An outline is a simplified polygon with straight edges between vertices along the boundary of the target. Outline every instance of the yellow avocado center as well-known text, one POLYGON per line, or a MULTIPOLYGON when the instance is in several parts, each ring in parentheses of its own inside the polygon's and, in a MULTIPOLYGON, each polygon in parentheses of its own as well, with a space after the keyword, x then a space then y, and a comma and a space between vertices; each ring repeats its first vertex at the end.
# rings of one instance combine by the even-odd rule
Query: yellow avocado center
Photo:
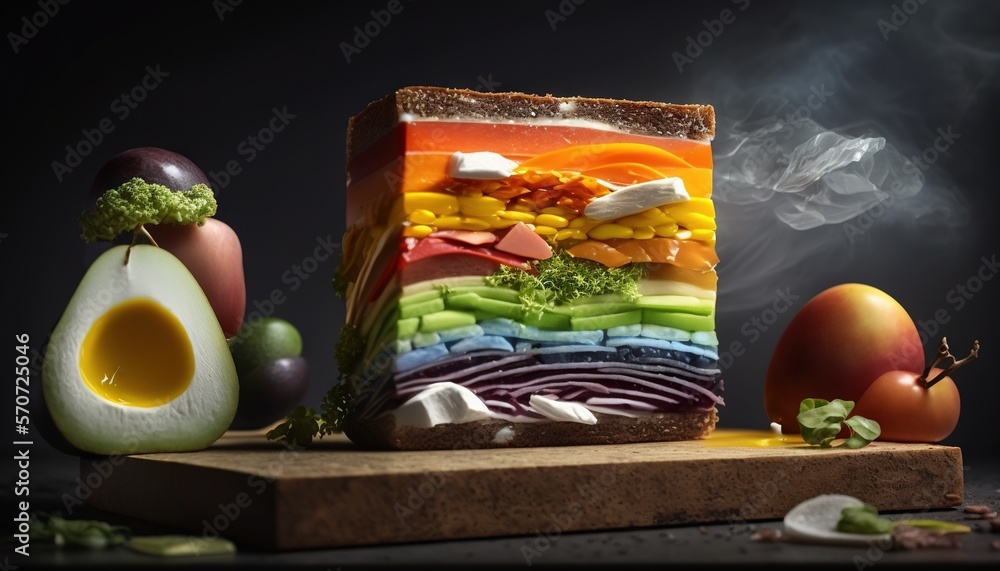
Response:
POLYGON ((194 359, 192 345, 185 329, 176 316, 158 303, 148 299, 134 299, 117 304, 95 320, 83 341, 80 353, 80 368, 84 380, 95 393, 112 402, 139 407, 153 407, 165 404, 182 394, 189 385, 194 373, 194 359))

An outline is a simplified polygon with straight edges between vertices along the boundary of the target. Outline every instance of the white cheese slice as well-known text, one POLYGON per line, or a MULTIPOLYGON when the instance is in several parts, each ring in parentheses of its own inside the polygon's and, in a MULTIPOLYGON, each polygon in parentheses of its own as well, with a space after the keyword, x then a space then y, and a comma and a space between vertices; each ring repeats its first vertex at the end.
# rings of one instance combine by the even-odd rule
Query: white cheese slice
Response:
POLYGON ((442 382, 432 384, 408 400, 394 411, 396 426, 409 426, 421 428, 429 428, 441 424, 459 424, 489 418, 494 416, 483 401, 470 390, 454 383, 442 382))
POLYGON ((451 156, 448 166, 448 174, 455 178, 481 180, 502 180, 511 176, 518 163, 494 152, 476 152, 468 153, 456 152, 451 156))
POLYGON ((688 201, 690 197, 681 178, 671 177, 622 187, 604 196, 595 199, 587 204, 584 211, 585 215, 596 220, 612 220, 639 213, 648 209, 678 202, 688 201))
POLYGON ((580 403, 568 401, 559 401, 541 395, 533 394, 529 400, 529 405, 538 413, 552 420, 562 422, 576 422, 584 424, 592 425, 597 423, 597 419, 587 407, 580 403))

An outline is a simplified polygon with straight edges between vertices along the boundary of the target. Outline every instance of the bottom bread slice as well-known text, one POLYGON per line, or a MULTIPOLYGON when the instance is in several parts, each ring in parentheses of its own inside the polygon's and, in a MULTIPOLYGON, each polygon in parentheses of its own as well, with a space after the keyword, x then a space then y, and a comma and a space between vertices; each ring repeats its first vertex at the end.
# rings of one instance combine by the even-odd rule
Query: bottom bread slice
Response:
POLYGON ((656 413, 633 418, 624 416, 594 413, 598 423, 590 425, 573 422, 513 422, 496 419, 487 419, 459 424, 442 424, 430 428, 396 427, 393 415, 384 415, 377 418, 360 419, 348 417, 345 421, 344 432, 352 442, 367 448, 405 450, 432 450, 587 445, 689 440, 703 438, 709 435, 718 421, 717 409, 705 411, 674 413, 656 413))

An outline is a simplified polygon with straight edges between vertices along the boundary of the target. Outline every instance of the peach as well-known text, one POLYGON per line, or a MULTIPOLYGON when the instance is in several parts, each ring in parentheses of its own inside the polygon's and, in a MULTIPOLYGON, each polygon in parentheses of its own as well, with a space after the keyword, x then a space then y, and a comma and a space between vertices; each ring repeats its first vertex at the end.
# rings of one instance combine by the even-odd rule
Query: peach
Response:
POLYGON ((920 373, 923 369, 923 351, 918 332, 911 318, 903 307, 885 292, 865 284, 849 283, 832 287, 818 294, 803 306, 784 331, 772 356, 765 380, 764 398, 767 415, 774 422, 780 423, 784 433, 799 433, 797 415, 800 402, 806 398, 839 399, 857 401, 875 380, 888 371, 899 370, 920 373))
POLYGON ((212 306, 227 338, 237 335, 243 321, 246 302, 246 292, 241 243, 237 235, 230 226, 213 218, 207 218, 204 225, 191 224, 182 226, 165 224, 146 227, 159 246, 174 254, 189 270, 201 286, 212 306))

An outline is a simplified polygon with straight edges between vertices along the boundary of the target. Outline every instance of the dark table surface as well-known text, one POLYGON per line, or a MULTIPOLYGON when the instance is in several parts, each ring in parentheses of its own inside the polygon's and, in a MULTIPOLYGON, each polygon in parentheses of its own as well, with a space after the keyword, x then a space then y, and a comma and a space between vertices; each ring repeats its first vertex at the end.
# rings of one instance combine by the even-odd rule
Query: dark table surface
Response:
MULTIPOLYGON (((30 559, 15 555, 8 545, 4 570, 62 567, 81 568, 129 568, 139 566, 172 567, 217 567, 336 570, 362 566, 459 565, 519 567, 542 565, 596 565, 798 566, 858 569, 888 565, 952 568, 959 566, 1000 567, 1000 551, 990 545, 1000 540, 1000 533, 991 533, 987 521, 974 519, 962 507, 978 504, 1000 509, 1000 457, 966 455, 964 462, 966 479, 964 506, 922 513, 892 513, 887 516, 901 519, 915 516, 959 522, 972 527, 974 532, 964 535, 958 549, 884 550, 876 545, 862 547, 826 546, 752 540, 753 533, 764 528, 782 529, 781 520, 754 521, 735 525, 728 523, 700 526, 676 526, 591 532, 567 533, 549 539, 539 535, 288 552, 266 552, 249 545, 238 545, 234 555, 174 558, 155 558, 120 548, 97 551, 81 551, 32 542, 30 559)), ((74 485, 76 464, 71 458, 53 453, 44 457, 32 485, 33 506, 44 512, 59 513, 62 508, 57 498, 74 485)), ((76 509, 73 518, 89 518, 127 525, 135 535, 182 533, 176 530, 86 508, 76 509)), ((9 488, 3 491, 4 504, 10 508, 13 499, 9 488)))

